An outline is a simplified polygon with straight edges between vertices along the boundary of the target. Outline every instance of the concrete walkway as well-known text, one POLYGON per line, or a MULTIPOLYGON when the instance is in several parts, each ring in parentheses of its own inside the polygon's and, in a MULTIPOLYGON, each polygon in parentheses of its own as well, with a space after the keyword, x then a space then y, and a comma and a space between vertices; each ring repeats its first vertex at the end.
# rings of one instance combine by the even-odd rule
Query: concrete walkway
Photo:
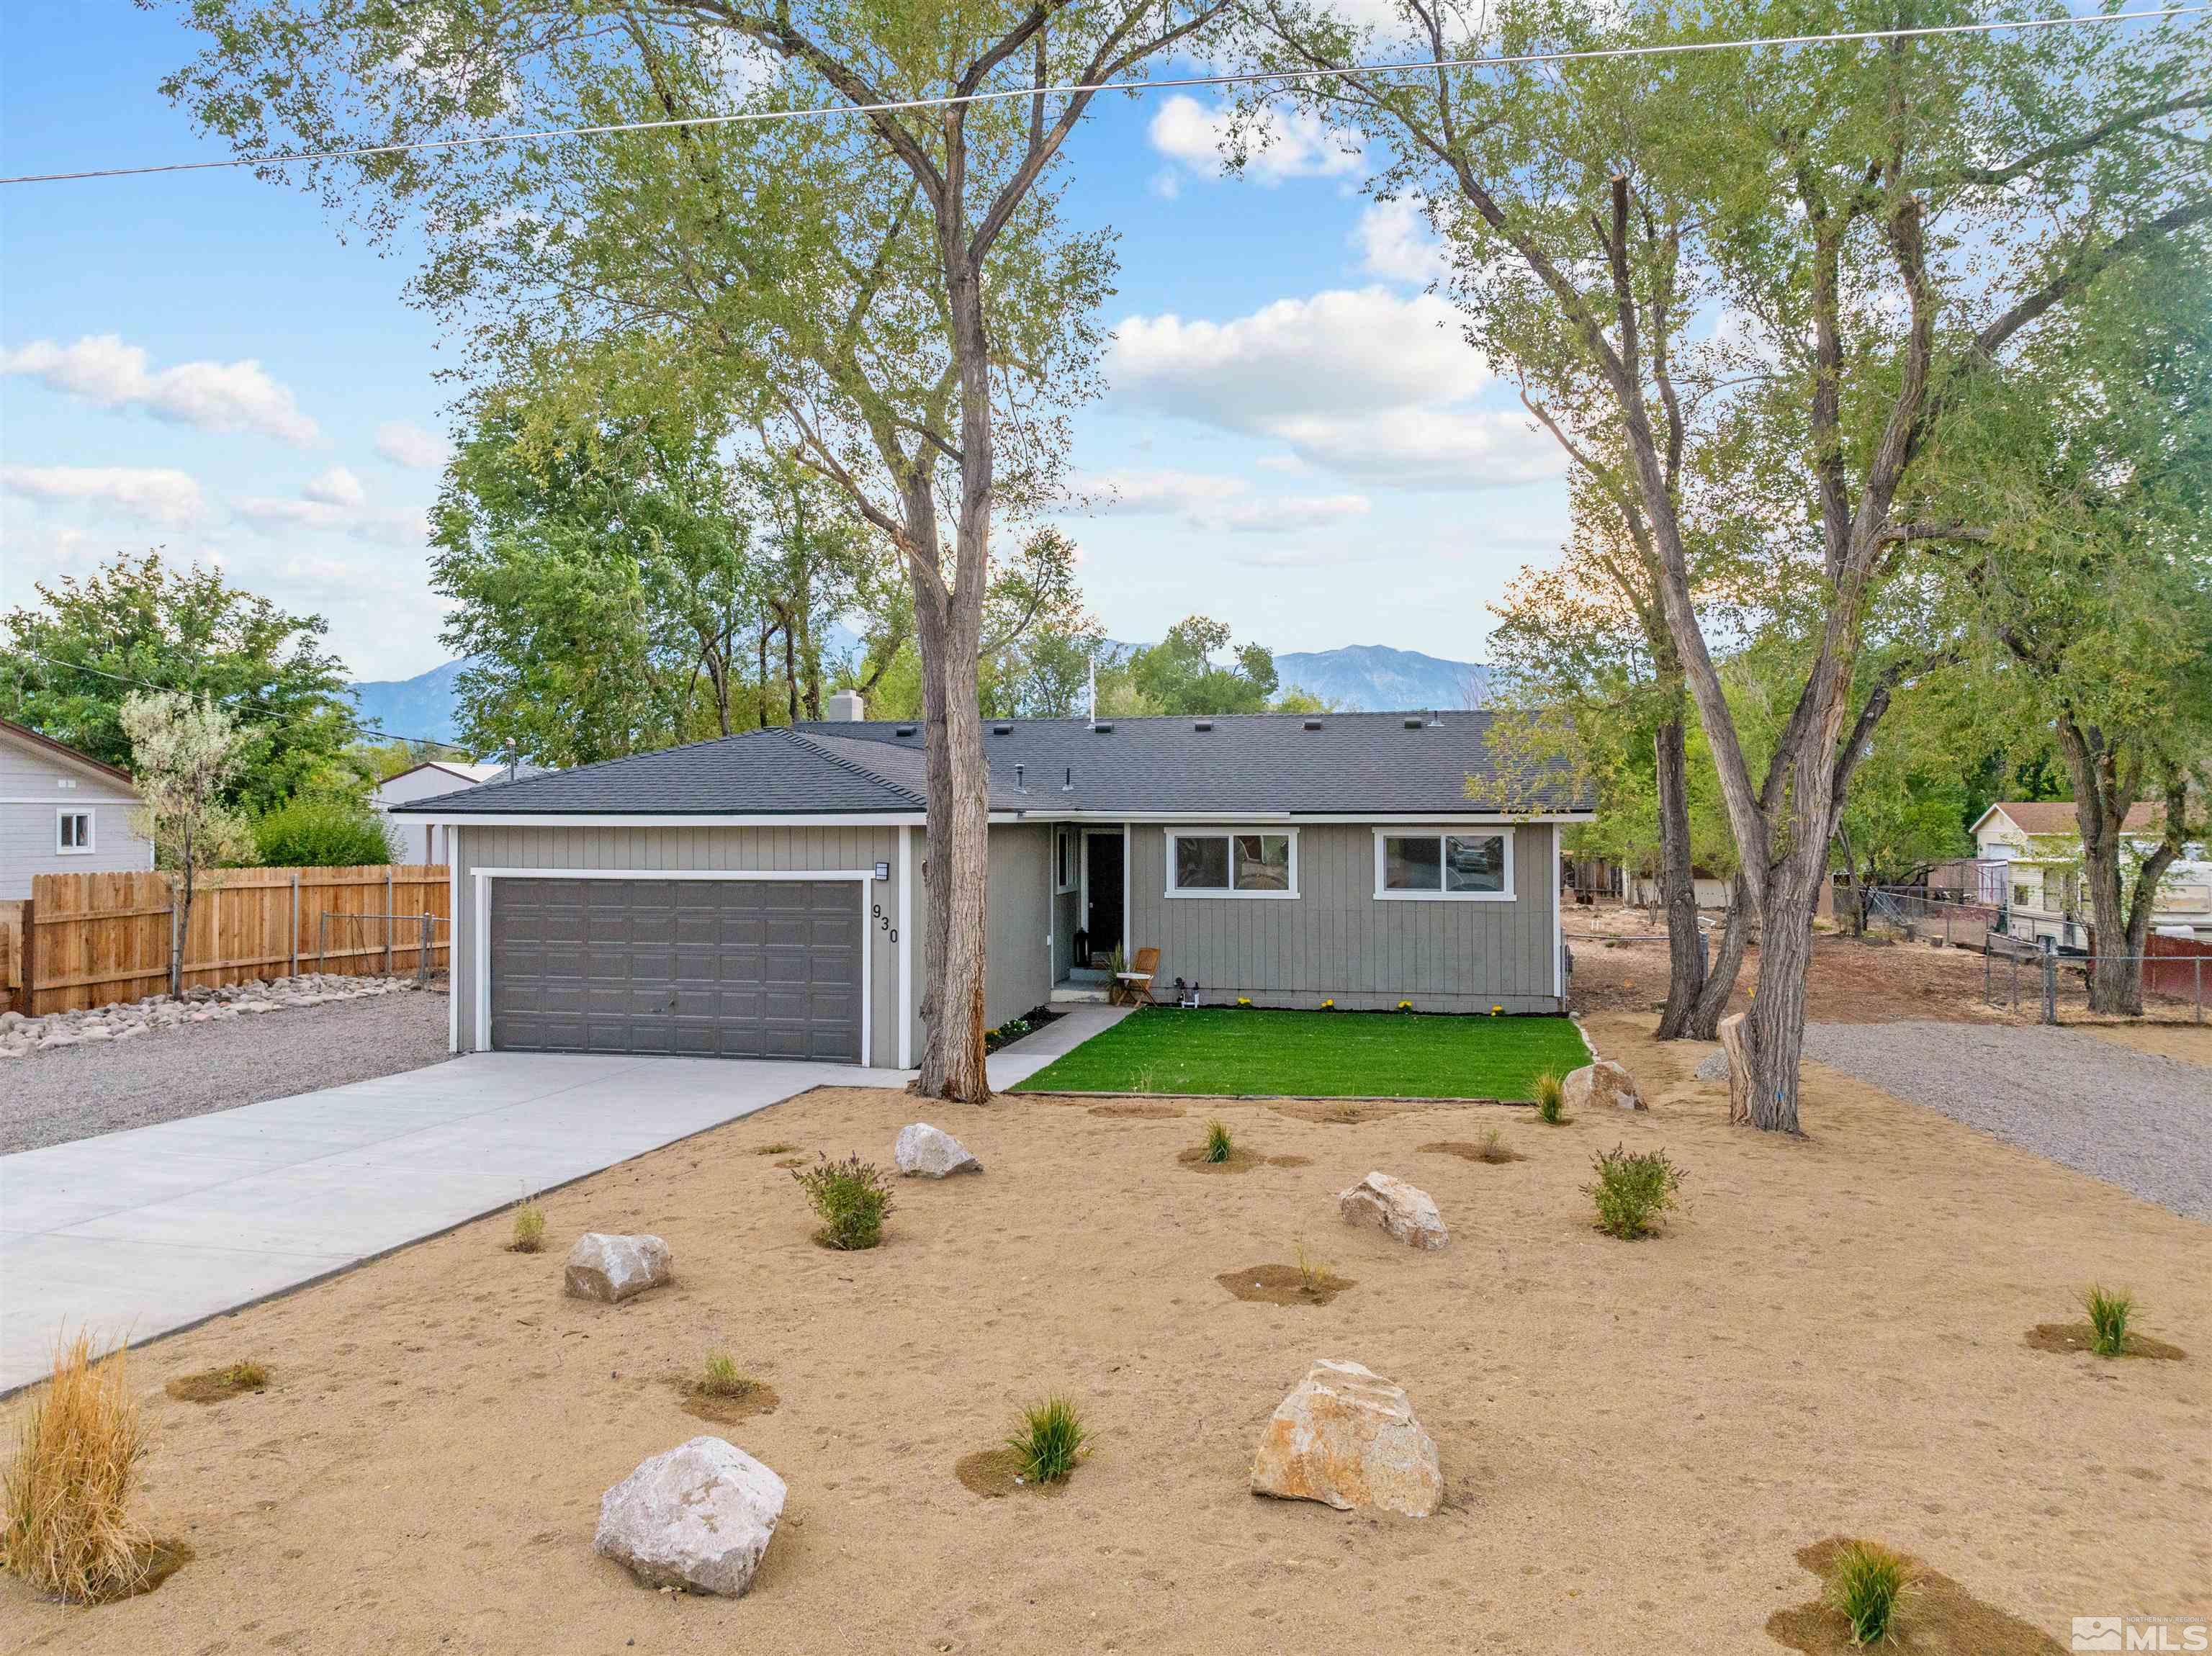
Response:
MULTIPOLYGON (((349 1085, 0 1156, 0 1395, 43 1376, 62 1332, 87 1327, 98 1343, 141 1342, 348 1268, 519 1200, 821 1086, 905 1086, 913 1073, 817 1064, 516 1053, 477 1054, 349 1085)), ((1086 1005, 988 1059, 993 1086, 1008 1088, 1127 1014, 1126 1010, 1086 1005)))

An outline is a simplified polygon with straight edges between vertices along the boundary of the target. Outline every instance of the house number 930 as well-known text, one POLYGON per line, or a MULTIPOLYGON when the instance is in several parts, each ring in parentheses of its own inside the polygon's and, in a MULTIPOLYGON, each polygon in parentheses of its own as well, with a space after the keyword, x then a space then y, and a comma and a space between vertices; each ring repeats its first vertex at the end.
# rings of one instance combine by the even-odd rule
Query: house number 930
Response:
POLYGON ((885 914, 881 903, 872 905, 872 915, 880 929, 888 935, 889 940, 894 943, 898 942, 898 932, 896 928, 891 925, 890 917, 885 914))

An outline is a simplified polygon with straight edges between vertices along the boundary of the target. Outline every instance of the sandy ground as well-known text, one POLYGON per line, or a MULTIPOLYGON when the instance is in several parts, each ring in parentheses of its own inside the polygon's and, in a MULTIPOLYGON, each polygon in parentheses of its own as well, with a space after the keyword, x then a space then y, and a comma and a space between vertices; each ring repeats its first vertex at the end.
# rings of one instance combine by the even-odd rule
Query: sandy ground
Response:
MULTIPOLYGON (((1903 1020, 1994 1022, 2015 1021, 2012 1011, 1988 1005, 1984 999, 1984 960, 1980 954, 1909 943, 1870 944, 1826 932, 1816 936, 1808 983, 1808 1019, 1814 1022, 1877 1022, 1903 1020)), ((1668 952, 1664 941, 1608 943, 1601 938, 1577 940, 1570 936, 1574 958, 1573 1003, 1582 1011, 1655 1012, 1663 1002, 1668 985, 1668 952)), ((1759 949, 1747 949, 1731 1002, 1731 1010, 1746 1010, 1757 977, 1759 949)), ((2033 1014, 2032 1007, 2019 1016, 2022 1022, 2033 1014)))
POLYGON ((1253 1149, 1311 1162, 1206 1178, 1176 1164, 1202 1118, 1100 1117, 1080 1103, 1030 1098, 937 1115, 988 1163, 981 1178, 901 1188, 886 1247, 866 1255, 824 1253, 770 1143, 887 1156, 914 1103, 896 1093, 820 1092, 552 1194, 548 1253, 510 1255, 497 1222, 477 1223, 341 1278, 156 1344, 135 1357, 155 1429, 146 1509, 198 1557, 151 1596, 86 1611, 0 1585, 0 1649, 105 1653, 1138 1652, 1774 1652, 1765 1618, 1818 1591, 1792 1555, 1833 1532, 1881 1537, 2063 1640, 2075 1614, 2212 1612, 2212 1231, 1833 1073, 1811 1074, 1803 1143, 1726 1129, 1721 1089, 1686 1079, 1701 1047, 1659 1048, 1631 1018, 1598 1018, 1597 1043, 1640 1072, 1656 1107, 1551 1128, 1504 1107, 1423 1107, 1342 1125, 1250 1104, 1223 1112, 1253 1149), (735 1602, 645 1592, 590 1549, 599 1495, 645 1457, 707 1429, 720 1429, 789 1480, 791 1501, 752 1595, 735 1602), (1355 1359, 1404 1384, 1442 1449, 1449 1504, 1429 1520, 1364 1518, 1247 1494, 1248 1459, 1272 1406, 1320 1355, 1355 1359), (1016 1405, 1058 1387, 1080 1400, 1097 1452, 1062 1495, 983 1500, 955 1482, 956 1460, 998 1440, 1016 1405), (1595 1234, 1580 1185, 1595 1149, 1662 1144, 1688 1168, 1690 1208, 1661 1239, 1626 1245, 1595 1234), (678 1283, 617 1308, 561 1297, 561 1253, 582 1228, 654 1228, 673 1246, 678 1283), (2075 1289, 2094 1277, 2136 1290, 2145 1330, 2189 1349, 2188 1361, 2111 1363, 2027 1350, 2032 1325, 2075 1318, 2075 1289), (1446 1251, 1420 1255, 1338 1222, 1332 1194, 1372 1168, 1404 1173, 1435 1194, 1455 1234, 1446 1251), (779 1391, 781 1408, 734 1428, 708 1429, 684 1412, 666 1377, 720 1345, 779 1391), (1356 1284, 1323 1308, 1236 1301, 1212 1278, 1225 1269, 1291 1259, 1299 1240, 1356 1284), (249 1356, 270 1366, 270 1390, 203 1409, 160 1396, 162 1381, 249 1356), (1498 1167, 1414 1150, 1496 1125, 1529 1159, 1498 1167))

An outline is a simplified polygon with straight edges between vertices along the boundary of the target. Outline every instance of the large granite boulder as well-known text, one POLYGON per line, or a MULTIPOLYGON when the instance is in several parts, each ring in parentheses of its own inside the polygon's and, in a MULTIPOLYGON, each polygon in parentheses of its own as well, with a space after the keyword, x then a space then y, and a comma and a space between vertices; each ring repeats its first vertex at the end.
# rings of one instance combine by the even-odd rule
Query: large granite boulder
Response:
POLYGON ((914 1123, 902 1128, 895 1143, 895 1162, 902 1175, 937 1179, 957 1174, 982 1171, 982 1164, 954 1137, 927 1123, 914 1123))
POLYGON ((565 1290, 574 1296, 615 1303, 672 1280, 672 1258, 665 1241, 653 1234, 629 1235, 587 1233, 580 1238, 565 1263, 565 1290))
POLYGON ((1616 1061, 1601 1059, 1568 1073, 1562 1085, 1562 1105, 1571 1114, 1589 1107, 1610 1107, 1633 1112, 1648 1109, 1631 1071, 1616 1061))
POLYGON ((1415 1417, 1405 1390, 1355 1362, 1322 1359, 1274 1410, 1255 1454, 1249 1485, 1259 1495, 1322 1501, 1343 1511, 1376 1507, 1418 1518, 1433 1513, 1443 1496, 1443 1483, 1437 1446, 1415 1417))
POLYGON ((775 1532, 787 1496, 787 1485, 770 1468, 724 1440, 703 1435, 646 1461, 603 1496, 594 1550, 624 1564, 648 1586, 677 1586, 734 1597, 747 1591, 775 1532))
POLYGON ((1339 1193, 1340 1214, 1349 1223, 1377 1226, 1393 1238, 1419 1250, 1437 1250, 1446 1246, 1449 1236, 1435 1203, 1426 1192, 1404 1180, 1380 1172, 1371 1172, 1358 1184, 1339 1193))

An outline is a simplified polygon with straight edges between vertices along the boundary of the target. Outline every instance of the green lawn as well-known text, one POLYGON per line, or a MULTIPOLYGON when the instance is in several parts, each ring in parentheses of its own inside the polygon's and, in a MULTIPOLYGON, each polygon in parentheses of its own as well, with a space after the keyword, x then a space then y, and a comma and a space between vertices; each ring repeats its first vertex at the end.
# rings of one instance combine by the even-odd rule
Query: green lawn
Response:
POLYGON ((1533 1098, 1533 1077, 1548 1069, 1563 1075, 1589 1061, 1583 1041, 1569 1019, 1553 1016, 1492 1017, 1208 1008, 1142 1010, 1063 1056, 1014 1089, 1021 1092, 1081 1091, 1323 1096, 1533 1098))

